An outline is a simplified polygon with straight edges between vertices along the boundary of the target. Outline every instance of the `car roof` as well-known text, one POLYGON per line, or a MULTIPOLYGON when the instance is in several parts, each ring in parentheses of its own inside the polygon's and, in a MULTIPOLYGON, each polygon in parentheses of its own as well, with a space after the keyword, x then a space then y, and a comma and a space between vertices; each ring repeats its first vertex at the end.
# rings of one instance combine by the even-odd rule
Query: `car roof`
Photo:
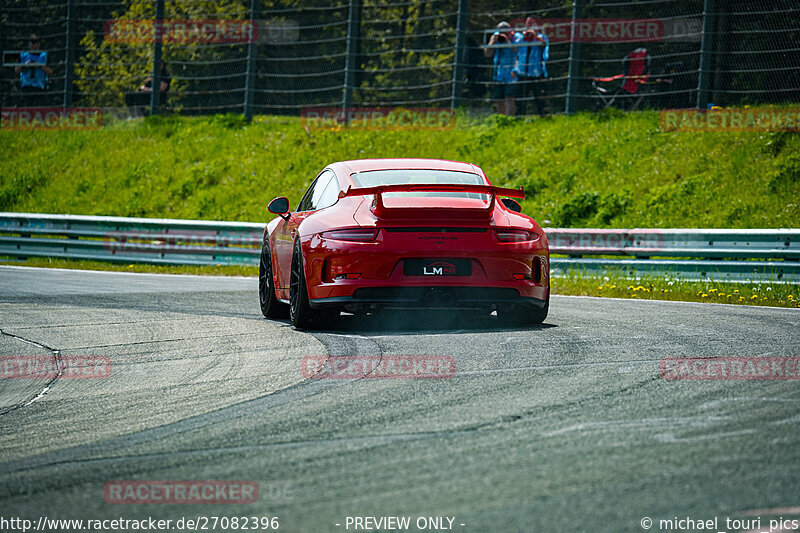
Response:
POLYGON ((368 159, 344 161, 329 166, 336 170, 341 169, 348 175, 362 172, 378 170, 409 169, 444 170, 448 170, 474 173, 483 176, 482 170, 473 164, 461 162, 435 159, 407 158, 368 159))

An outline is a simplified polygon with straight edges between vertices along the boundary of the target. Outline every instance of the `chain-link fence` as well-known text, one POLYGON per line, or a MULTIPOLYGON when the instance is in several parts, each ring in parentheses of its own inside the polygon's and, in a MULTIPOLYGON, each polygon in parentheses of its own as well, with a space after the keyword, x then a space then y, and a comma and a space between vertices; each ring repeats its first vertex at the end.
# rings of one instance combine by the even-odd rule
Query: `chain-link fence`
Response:
POLYGON ((132 114, 166 110, 179 113, 297 114, 309 107, 396 106, 463 107, 486 110, 508 97, 516 98, 516 114, 573 112, 612 106, 628 109, 705 107, 711 103, 726 106, 800 101, 800 11, 796 0, 580 0, 528 2, 485 0, 327 0, 4 0, 0 13, 0 45, 3 51, 2 106, 90 106, 121 109, 132 114), (542 67, 525 79, 518 74, 532 59, 542 67), (500 21, 507 21, 511 29, 496 29, 500 21), (497 42, 487 48, 493 34, 500 32, 497 42), (29 42, 33 33, 40 42, 29 42))

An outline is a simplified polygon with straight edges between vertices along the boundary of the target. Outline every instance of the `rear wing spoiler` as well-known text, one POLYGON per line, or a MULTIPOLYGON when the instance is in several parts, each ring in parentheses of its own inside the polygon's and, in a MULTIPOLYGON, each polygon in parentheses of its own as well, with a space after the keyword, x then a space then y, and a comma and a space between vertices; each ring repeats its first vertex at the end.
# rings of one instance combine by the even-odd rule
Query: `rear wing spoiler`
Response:
MULTIPOLYGON (((490 204, 485 210, 446 208, 448 212, 455 216, 459 215, 473 217, 479 213, 483 213, 479 216, 491 216, 495 206, 497 196, 525 199, 524 189, 505 188, 482 184, 400 184, 398 185, 382 185, 362 188, 350 187, 345 191, 340 192, 339 198, 358 196, 375 195, 375 204, 373 210, 377 215, 390 216, 390 212, 396 209, 387 209, 384 204, 382 195, 386 193, 399 192, 458 192, 487 194, 491 196, 490 204)), ((410 215, 409 211, 421 211, 418 209, 402 210, 410 215)), ((428 210, 423 208, 423 212, 428 210)))
POLYGON ((493 197, 500 196, 513 198, 524 199, 525 195, 524 191, 521 187, 518 189, 498 187, 490 185, 470 184, 401 184, 397 185, 383 185, 371 187, 356 188, 351 186, 346 190, 339 193, 340 198, 355 196, 377 195, 379 203, 382 203, 381 194, 395 192, 462 192, 488 194, 493 197))
POLYGON ((505 188, 482 184, 400 184, 398 185, 383 185, 363 188, 351 187, 339 194, 339 198, 359 196, 375 195, 375 211, 379 213, 386 211, 383 201, 382 195, 386 193, 399 192, 459 192, 487 194, 491 196, 490 204, 485 211, 488 215, 493 212, 497 196, 524 199, 525 193, 521 186, 519 189, 505 188))

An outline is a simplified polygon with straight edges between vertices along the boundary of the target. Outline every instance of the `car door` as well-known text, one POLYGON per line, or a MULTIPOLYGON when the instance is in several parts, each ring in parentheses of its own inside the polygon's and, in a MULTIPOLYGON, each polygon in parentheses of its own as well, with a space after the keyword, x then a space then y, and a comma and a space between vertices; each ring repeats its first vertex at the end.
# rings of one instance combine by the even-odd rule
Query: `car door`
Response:
POLYGON ((333 180, 335 184, 335 176, 332 170, 325 170, 316 178, 304 195, 295 212, 290 212, 288 218, 280 221, 274 233, 274 257, 278 260, 273 262, 274 267, 278 267, 274 277, 279 297, 283 299, 289 299, 289 291, 291 264, 295 238, 299 226, 305 218, 319 208, 323 194, 333 180))

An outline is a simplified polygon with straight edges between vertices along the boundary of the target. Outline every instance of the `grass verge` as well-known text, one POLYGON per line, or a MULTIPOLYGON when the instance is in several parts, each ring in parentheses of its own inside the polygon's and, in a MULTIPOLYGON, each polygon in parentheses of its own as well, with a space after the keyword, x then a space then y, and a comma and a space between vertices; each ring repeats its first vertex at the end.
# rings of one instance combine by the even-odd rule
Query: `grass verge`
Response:
POLYGON ((551 287, 553 294, 577 295, 656 300, 679 301, 800 308, 800 287, 796 284, 743 283, 721 282, 694 282, 669 279, 644 277, 634 281, 624 277, 572 275, 567 277, 552 278, 551 287))
POLYGON ((91 270, 125 272, 171 274, 183 274, 221 276, 258 276, 258 267, 254 266, 232 265, 196 266, 190 265, 155 265, 136 263, 129 264, 123 263, 112 263, 96 261, 47 258, 30 258, 26 260, 13 260, 0 258, 0 265, 7 265, 31 267, 58 268, 81 270, 91 270))
POLYGON ((297 117, 259 116, 250 124, 232 114, 207 117, 152 117, 146 120, 112 121, 98 131, 0 131, 0 211, 32 212, 264 222, 271 217, 265 209, 272 197, 286 195, 295 207, 309 184, 324 166, 335 161, 364 158, 417 157, 462 160, 481 166, 495 185, 526 188, 523 212, 550 226, 617 228, 650 227, 763 228, 794 227, 800 218, 800 134, 783 132, 668 132, 661 129, 656 111, 628 113, 611 110, 600 113, 525 119, 493 115, 485 119, 469 118, 460 113, 457 127, 442 131, 305 130, 297 117))

